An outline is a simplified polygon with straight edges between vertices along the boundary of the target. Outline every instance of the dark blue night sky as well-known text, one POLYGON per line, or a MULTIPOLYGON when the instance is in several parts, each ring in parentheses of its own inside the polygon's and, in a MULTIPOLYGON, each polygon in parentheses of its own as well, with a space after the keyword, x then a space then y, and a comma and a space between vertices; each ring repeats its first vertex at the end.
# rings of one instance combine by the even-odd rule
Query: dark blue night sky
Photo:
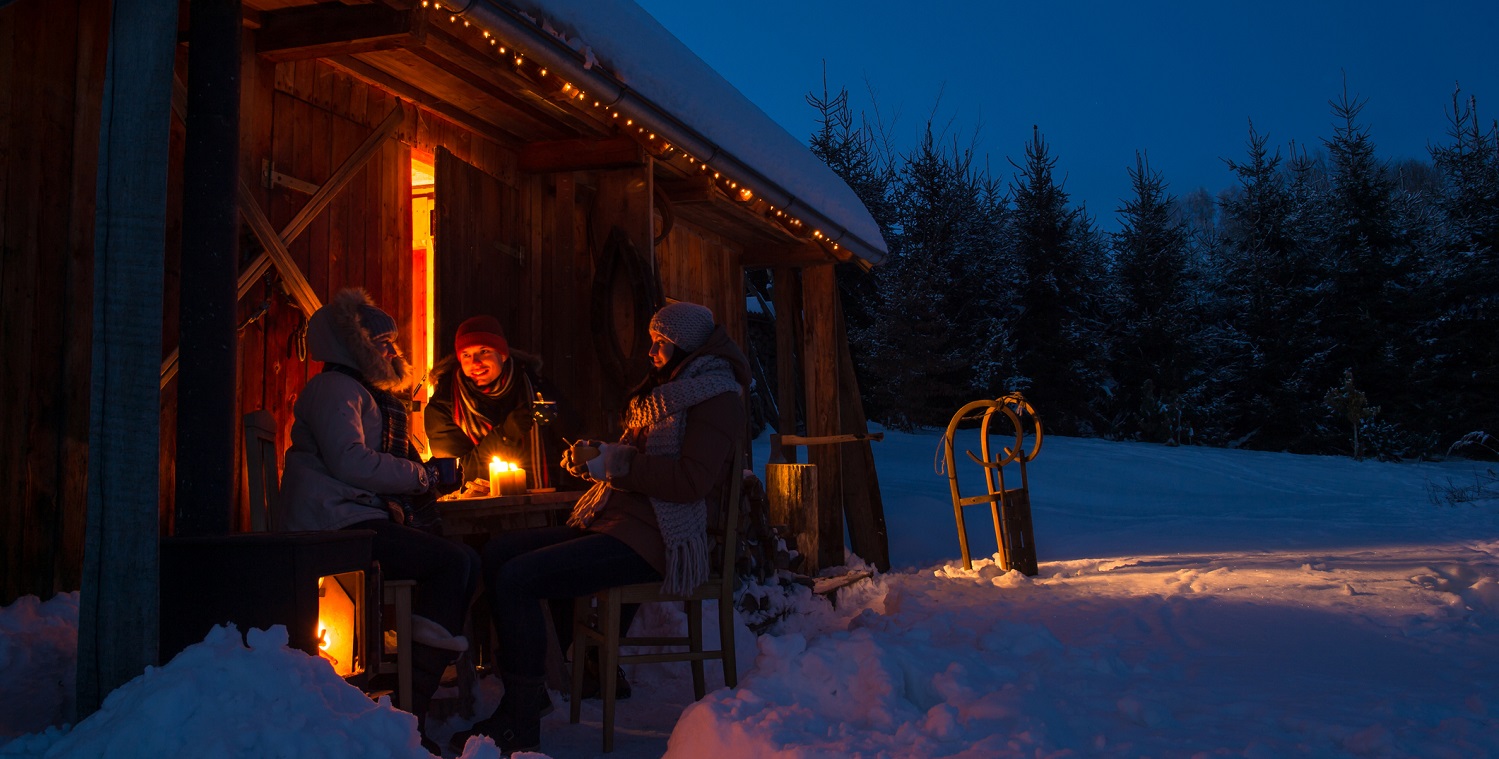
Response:
POLYGON ((1499 27, 1499 2, 1334 2, 1267 0, 1256 2, 1077 2, 820 0, 725 3, 694 0, 638 0, 640 5, 795 136, 804 140, 816 125, 805 93, 821 89, 824 59, 830 89, 849 88, 854 108, 874 119, 871 88, 883 122, 900 151, 914 143, 927 119, 961 145, 972 144, 999 177, 1012 175, 1008 159, 1020 160, 1035 123, 1048 141, 1075 204, 1085 203, 1104 228, 1115 228, 1114 211, 1130 189, 1126 169, 1142 149, 1177 197, 1201 186, 1216 194, 1233 182, 1221 158, 1242 159, 1250 120, 1282 153, 1290 140, 1315 152, 1334 127, 1328 101, 1340 97, 1346 77, 1348 92, 1368 101, 1361 118, 1384 159, 1427 158, 1426 145, 1444 141, 1454 85, 1477 97, 1480 115, 1489 123, 1499 115, 1499 62, 1493 51, 1499 27))

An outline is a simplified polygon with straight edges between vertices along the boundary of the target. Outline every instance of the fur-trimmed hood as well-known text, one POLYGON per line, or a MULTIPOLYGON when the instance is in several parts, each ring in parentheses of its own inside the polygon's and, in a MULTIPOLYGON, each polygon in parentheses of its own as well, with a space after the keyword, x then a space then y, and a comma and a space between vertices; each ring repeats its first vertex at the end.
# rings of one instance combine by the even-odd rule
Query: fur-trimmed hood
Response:
POLYGON ((358 370, 369 383, 377 388, 394 393, 411 389, 416 381, 415 370, 403 353, 391 361, 387 361, 368 333, 360 327, 359 314, 360 306, 375 306, 367 292, 360 288, 346 288, 338 292, 329 303, 317 310, 308 320, 307 335, 308 354, 311 359, 327 363, 338 363, 358 370))

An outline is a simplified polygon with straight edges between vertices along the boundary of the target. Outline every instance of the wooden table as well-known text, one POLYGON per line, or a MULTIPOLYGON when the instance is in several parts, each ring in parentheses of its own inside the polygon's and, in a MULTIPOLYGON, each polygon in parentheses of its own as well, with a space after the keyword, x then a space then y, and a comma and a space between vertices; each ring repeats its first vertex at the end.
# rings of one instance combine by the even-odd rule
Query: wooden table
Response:
MULTIPOLYGON (((576 502, 585 491, 555 491, 546 493, 530 492, 523 495, 489 496, 436 502, 442 518, 444 534, 481 549, 490 535, 512 530, 565 524, 576 502)), ((474 665, 493 667, 495 641, 490 627, 486 602, 480 601, 472 610, 466 631, 474 645, 464 656, 467 666, 461 666, 457 711, 466 717, 472 716, 474 678, 478 677, 474 665)), ((547 677, 549 687, 565 691, 569 684, 562 665, 563 659, 555 634, 548 634, 547 677)), ((548 625, 552 625, 550 611, 543 603, 548 625)))
POLYGON ((583 491, 555 491, 551 492, 529 492, 523 495, 489 496, 436 502, 442 518, 444 534, 462 539, 466 536, 489 534, 530 527, 563 525, 577 500, 583 495, 583 491))

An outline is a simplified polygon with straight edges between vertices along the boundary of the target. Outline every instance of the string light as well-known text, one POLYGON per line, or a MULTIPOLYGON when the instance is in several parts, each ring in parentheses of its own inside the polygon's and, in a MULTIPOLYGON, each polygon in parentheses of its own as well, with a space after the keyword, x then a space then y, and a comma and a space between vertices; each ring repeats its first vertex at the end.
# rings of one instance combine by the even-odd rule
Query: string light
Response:
MULTIPOLYGON (((713 170, 712 177, 721 190, 754 209, 768 219, 776 219, 789 230, 798 230, 795 234, 802 234, 803 221, 756 197, 752 189, 746 186, 741 187, 737 180, 725 178, 721 172, 713 170)), ((510 56, 518 70, 525 66, 524 56, 518 51, 511 52, 507 46, 499 44, 499 38, 488 29, 479 29, 484 39, 497 50, 497 54, 510 56)), ((689 166, 696 166, 705 173, 713 169, 707 163, 663 140, 660 147, 662 159, 669 158, 673 152, 679 152, 689 166)), ((586 94, 570 82, 563 81, 559 92, 565 99, 587 103, 586 94)), ((833 250, 841 250, 840 245, 826 236, 819 230, 813 230, 812 237, 833 250)), ((598 100, 593 100, 593 107, 609 111, 613 119, 620 118, 620 112, 598 100)), ((440 3, 432 0, 421 0, 421 8, 432 8, 434 12, 445 12, 440 3)), ((659 137, 653 132, 648 132, 644 126, 638 126, 635 131, 653 143, 659 137)), ((534 75, 538 78, 549 77, 549 68, 537 67, 534 75)), ((456 23, 459 19, 458 13, 449 14, 449 23, 456 23)), ((628 127, 636 126, 633 118, 626 117, 624 124, 628 127)), ((472 26, 468 18, 463 18, 463 26, 468 29, 472 26)))

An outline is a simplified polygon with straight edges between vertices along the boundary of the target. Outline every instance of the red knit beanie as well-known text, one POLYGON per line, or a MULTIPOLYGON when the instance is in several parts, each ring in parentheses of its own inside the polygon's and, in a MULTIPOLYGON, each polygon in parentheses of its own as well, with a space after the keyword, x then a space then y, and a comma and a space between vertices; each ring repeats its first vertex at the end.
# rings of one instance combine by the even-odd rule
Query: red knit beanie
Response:
POLYGON ((508 342, 504 336, 502 328, 497 319, 488 315, 480 315, 469 318, 459 325, 455 339, 455 353, 460 353, 466 349, 478 345, 490 347, 498 354, 502 362, 508 360, 510 352, 508 342))

